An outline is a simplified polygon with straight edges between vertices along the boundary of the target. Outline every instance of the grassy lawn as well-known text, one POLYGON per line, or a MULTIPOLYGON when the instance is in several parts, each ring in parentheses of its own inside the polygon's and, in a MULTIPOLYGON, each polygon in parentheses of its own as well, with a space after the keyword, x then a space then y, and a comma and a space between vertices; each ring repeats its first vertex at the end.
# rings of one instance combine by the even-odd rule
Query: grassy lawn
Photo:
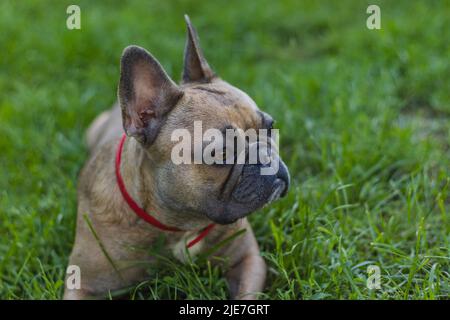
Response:
MULTIPOLYGON (((174 79, 180 79, 185 33, 183 14, 188 13, 199 32, 205 53, 211 65, 222 78, 248 92, 262 109, 273 115, 280 130, 280 149, 294 179, 288 197, 249 217, 269 268, 268 281, 263 297, 270 299, 449 299, 450 292, 450 3, 446 1, 271 1, 230 1, 225 5, 212 2, 168 1, 76 1, 81 8, 81 30, 68 31, 66 27, 66 8, 75 1, 28 1, 0 1, 0 299, 59 299, 62 295, 65 269, 73 241, 75 228, 77 175, 87 156, 83 135, 88 125, 97 114, 115 103, 121 51, 129 44, 138 44, 153 52, 174 79), (381 8, 382 30, 366 29, 366 6, 377 3, 381 8), (381 271, 381 290, 369 290, 366 285, 368 265, 378 265, 381 271)), ((151 270, 155 277, 131 291, 130 296, 137 299, 170 298, 227 298, 227 286, 221 271, 198 261, 185 265, 166 259, 158 270, 151 270)))

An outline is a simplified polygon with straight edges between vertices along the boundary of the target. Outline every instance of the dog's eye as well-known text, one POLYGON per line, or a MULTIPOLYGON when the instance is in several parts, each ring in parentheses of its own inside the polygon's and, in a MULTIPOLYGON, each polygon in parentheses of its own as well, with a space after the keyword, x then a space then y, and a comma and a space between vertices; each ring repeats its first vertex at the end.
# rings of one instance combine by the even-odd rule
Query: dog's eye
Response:
POLYGON ((211 155, 214 159, 214 165, 221 166, 227 165, 227 158, 229 153, 227 152, 227 148, 225 147, 220 151, 216 153, 214 149, 211 154, 211 155))
POLYGON ((221 164, 226 164, 227 156, 227 150, 228 149, 224 148, 215 156, 216 161, 217 161, 216 163, 220 165, 221 164))

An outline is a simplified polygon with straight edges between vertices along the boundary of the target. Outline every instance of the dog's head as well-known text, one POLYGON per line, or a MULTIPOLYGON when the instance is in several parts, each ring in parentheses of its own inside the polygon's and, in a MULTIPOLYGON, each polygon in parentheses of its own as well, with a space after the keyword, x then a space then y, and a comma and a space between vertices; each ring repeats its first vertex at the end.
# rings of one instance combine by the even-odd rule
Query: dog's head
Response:
MULTIPOLYGON (((244 161, 238 162, 235 154, 230 155, 226 133, 227 129, 253 129, 257 132, 261 129, 272 129, 273 121, 269 115, 259 110, 255 103, 248 95, 219 78, 211 69, 200 48, 197 35, 187 16, 186 17, 188 30, 185 50, 182 83, 178 85, 172 81, 157 60, 144 49, 136 46, 126 47, 121 60, 121 74, 118 92, 125 132, 136 139, 147 152, 154 186, 153 191, 160 206, 176 211, 205 216, 217 223, 224 224, 231 223, 287 193, 289 182, 289 172, 274 147, 270 148, 268 157, 277 163, 277 170, 270 174, 262 174, 261 169, 270 166, 258 157, 257 162, 251 162, 246 155, 252 149, 247 138, 244 150, 244 161), (216 161, 212 163, 196 163, 195 157, 196 147, 194 141, 198 142, 198 133, 194 132, 194 122, 201 125, 201 135, 211 129, 217 129, 223 137, 210 138, 210 153, 216 160, 220 158, 235 159, 231 163, 216 161), (174 151, 183 139, 192 147, 180 152, 189 152, 186 159, 193 160, 179 163, 173 159, 174 151), (226 147, 214 145, 223 141, 226 147)), ((200 137, 201 148, 205 146, 205 141, 200 137)), ((260 149, 261 141, 252 144, 260 149)), ((234 154, 239 149, 232 147, 234 154)), ((237 139, 233 138, 234 147, 237 139)), ((274 140, 268 139, 270 145, 274 140)))

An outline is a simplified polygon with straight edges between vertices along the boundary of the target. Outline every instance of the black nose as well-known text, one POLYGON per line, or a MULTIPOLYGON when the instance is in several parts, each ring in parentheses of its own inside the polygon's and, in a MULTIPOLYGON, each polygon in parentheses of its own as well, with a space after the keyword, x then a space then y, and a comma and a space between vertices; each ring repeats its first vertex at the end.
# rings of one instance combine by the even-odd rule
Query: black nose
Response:
POLYGON ((277 173, 277 178, 278 178, 284 181, 285 185, 285 187, 282 193, 281 192, 281 197, 283 197, 287 194, 290 184, 290 177, 287 166, 284 163, 281 159, 280 159, 279 169, 277 173))

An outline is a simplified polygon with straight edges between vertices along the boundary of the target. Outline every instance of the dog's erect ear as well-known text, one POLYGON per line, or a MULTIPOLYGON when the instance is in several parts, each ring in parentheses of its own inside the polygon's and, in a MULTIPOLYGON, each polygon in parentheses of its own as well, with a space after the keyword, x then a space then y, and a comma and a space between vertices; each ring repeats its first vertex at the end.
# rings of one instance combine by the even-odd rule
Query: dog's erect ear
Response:
POLYGON ((165 117, 182 95, 182 91, 178 87, 170 78, 155 58, 143 48, 136 46, 129 46, 124 51, 121 60, 121 67, 120 80, 118 92, 119 100, 122 111, 123 126, 127 135, 135 137, 140 142, 147 145, 151 144, 157 135, 165 117))
POLYGON ((191 82, 208 82, 215 77, 215 75, 208 63, 204 57, 201 49, 199 43, 198 37, 196 32, 187 15, 185 15, 185 18, 187 26, 187 37, 184 56, 184 67, 182 79, 184 83, 191 82))

